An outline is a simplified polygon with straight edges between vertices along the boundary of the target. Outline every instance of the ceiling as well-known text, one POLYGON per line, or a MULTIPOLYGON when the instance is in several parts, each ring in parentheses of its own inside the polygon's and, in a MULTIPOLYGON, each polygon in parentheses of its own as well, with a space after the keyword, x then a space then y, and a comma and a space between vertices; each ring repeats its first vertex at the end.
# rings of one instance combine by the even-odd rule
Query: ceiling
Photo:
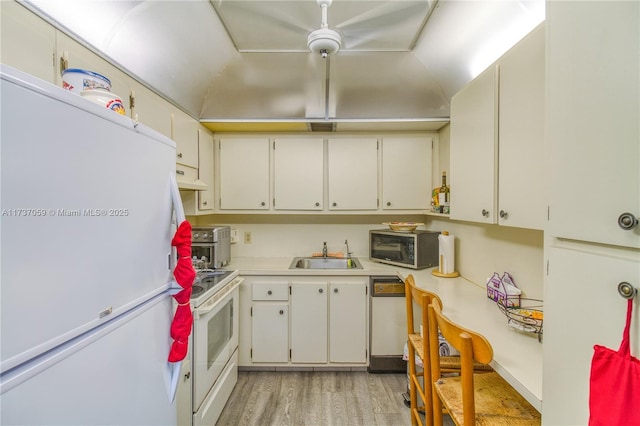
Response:
POLYGON ((434 130, 447 123, 451 96, 544 19, 544 0, 386 0, 334 0, 327 10, 327 24, 342 35, 342 45, 339 51, 325 59, 307 49, 307 35, 322 25, 322 11, 316 0, 242 0, 138 1, 35 0, 22 2, 78 37, 215 131, 269 128, 311 129, 311 123, 332 123, 332 130, 434 130))

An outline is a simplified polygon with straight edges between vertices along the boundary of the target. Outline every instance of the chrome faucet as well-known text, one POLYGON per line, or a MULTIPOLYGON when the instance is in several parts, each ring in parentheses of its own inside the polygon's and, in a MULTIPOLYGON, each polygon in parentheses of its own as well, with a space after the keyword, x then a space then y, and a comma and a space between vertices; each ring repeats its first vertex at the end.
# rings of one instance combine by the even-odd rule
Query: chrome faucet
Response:
POLYGON ((326 258, 328 255, 327 244, 328 243, 324 242, 322 252, 323 258, 326 258))
POLYGON ((352 253, 349 251, 348 240, 345 240, 346 250, 347 259, 350 259, 352 253))

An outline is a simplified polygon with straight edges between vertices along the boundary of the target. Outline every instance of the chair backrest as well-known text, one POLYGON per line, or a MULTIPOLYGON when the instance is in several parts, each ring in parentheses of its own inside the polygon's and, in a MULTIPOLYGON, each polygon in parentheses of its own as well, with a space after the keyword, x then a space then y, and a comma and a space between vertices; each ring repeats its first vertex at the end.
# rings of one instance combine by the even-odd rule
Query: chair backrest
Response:
POLYGON ((428 327, 428 306, 435 301, 441 307, 442 303, 440 298, 436 294, 417 287, 416 288, 414 276, 410 274, 405 278, 405 290, 407 321, 407 326, 408 334, 412 334, 416 333, 414 325, 415 320, 414 315, 414 301, 420 309, 420 323, 423 327, 423 332, 425 341, 428 345, 427 339, 428 327))
POLYGON ((442 314, 441 304, 433 303, 428 306, 429 321, 430 354, 432 379, 439 377, 439 371, 437 366, 439 362, 439 352, 437 348, 438 331, 454 348, 460 352, 460 360, 464 422, 471 425, 475 424, 474 375, 474 360, 487 365, 493 358, 493 350, 491 345, 485 337, 478 333, 460 326, 442 314))

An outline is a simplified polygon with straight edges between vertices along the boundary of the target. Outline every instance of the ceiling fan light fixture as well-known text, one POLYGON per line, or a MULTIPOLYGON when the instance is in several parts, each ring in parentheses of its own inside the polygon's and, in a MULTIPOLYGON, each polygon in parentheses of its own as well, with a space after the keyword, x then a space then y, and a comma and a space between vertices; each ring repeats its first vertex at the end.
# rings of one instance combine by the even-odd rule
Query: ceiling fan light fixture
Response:
POLYGON ((321 28, 316 30, 315 30, 309 34, 307 43, 308 49, 312 52, 320 55, 325 58, 332 54, 336 53, 340 49, 342 41, 341 35, 336 31, 329 28, 321 28))

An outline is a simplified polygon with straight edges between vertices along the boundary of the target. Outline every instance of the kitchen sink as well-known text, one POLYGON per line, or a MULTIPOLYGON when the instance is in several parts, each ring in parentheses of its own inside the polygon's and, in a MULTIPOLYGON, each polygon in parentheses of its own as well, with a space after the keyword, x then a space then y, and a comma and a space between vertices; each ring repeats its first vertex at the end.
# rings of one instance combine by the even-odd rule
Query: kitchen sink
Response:
POLYGON ((292 262, 289 269, 363 269, 361 263, 355 258, 334 258, 312 257, 295 257, 292 262))

